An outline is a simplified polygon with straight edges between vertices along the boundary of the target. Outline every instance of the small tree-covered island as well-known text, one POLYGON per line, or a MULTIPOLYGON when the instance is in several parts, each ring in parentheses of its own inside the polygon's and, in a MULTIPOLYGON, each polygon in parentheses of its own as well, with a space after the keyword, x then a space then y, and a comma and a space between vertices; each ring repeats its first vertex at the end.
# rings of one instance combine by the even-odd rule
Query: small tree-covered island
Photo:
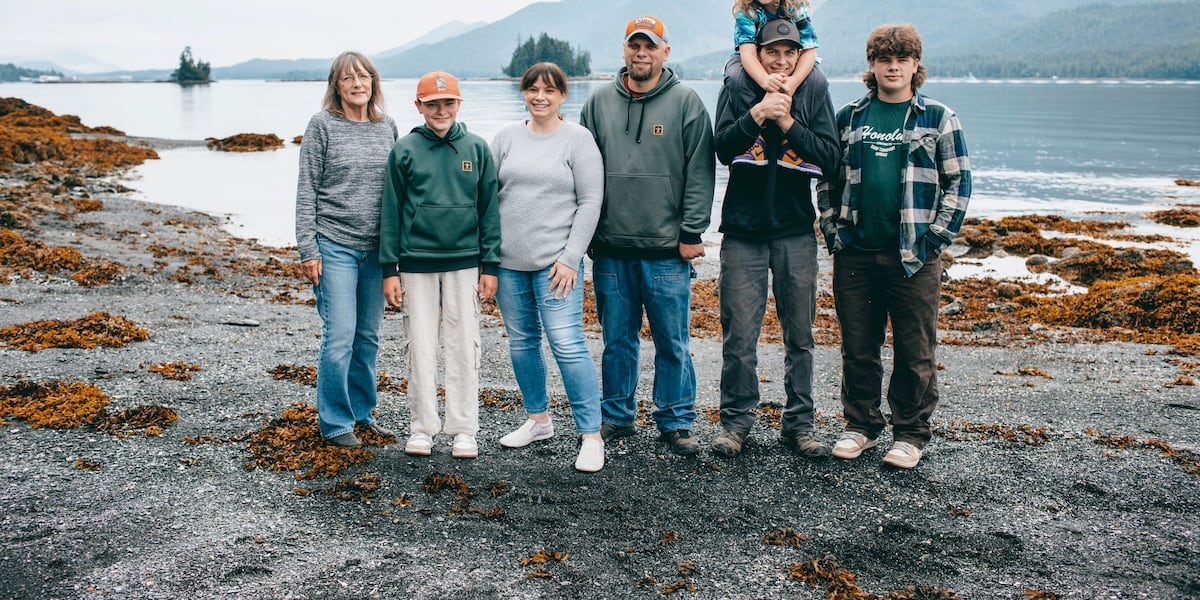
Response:
POLYGON ((211 82, 210 77, 210 63, 203 61, 197 61, 193 57, 190 45, 183 50, 180 56, 179 66, 171 75, 170 81, 182 84, 188 84, 207 83, 211 82))
POLYGON ((502 69, 505 75, 512 77, 519 77, 531 66, 540 62, 552 62, 560 66, 568 77, 582 77, 590 74, 590 52, 582 50, 573 50, 568 42, 551 37, 543 32, 536 42, 532 36, 515 48, 509 64, 502 69))

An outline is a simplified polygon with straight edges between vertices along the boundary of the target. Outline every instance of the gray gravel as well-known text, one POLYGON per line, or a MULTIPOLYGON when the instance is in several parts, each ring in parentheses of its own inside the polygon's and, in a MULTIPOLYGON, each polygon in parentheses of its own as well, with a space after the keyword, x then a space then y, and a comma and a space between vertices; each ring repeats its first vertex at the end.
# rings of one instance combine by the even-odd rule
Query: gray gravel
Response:
MULTIPOLYGON (((94 383, 113 399, 113 411, 144 404, 171 406, 181 418, 160 437, 120 439, 87 427, 61 431, 33 429, 21 420, 0 428, 0 598, 481 598, 612 598, 665 596, 664 586, 686 578, 700 598, 824 598, 824 590, 786 578, 792 564, 830 553, 843 563, 864 590, 882 595, 909 585, 944 586, 967 598, 1022 598, 1027 587, 1071 598, 1200 598, 1200 478, 1152 449, 1108 449, 1087 431, 1162 440, 1194 459, 1200 442, 1200 395, 1194 386, 1165 387, 1181 373, 1162 348, 1123 343, 996 348, 940 347, 942 398, 935 421, 1050 428, 1046 445, 935 437, 918 469, 900 471, 880 466, 882 448, 853 461, 809 462, 783 450, 773 429, 755 427, 752 444, 738 459, 684 459, 664 453, 651 429, 609 448, 606 469, 590 476, 572 470, 576 442, 569 413, 555 414, 558 438, 520 450, 502 450, 495 441, 524 420, 522 412, 482 408, 479 460, 454 460, 443 440, 427 460, 408 457, 394 444, 338 480, 370 472, 383 478, 382 489, 372 504, 293 494, 293 487, 325 488, 335 481, 296 482, 291 474, 242 468, 249 456, 245 443, 187 445, 185 436, 231 437, 255 429, 295 401, 313 402, 313 388, 271 378, 267 370, 280 364, 315 365, 320 325, 312 306, 273 303, 245 277, 183 285, 168 278, 183 258, 169 257, 157 268, 144 246, 154 242, 211 250, 227 240, 215 219, 107 195, 105 210, 76 217, 96 224, 79 229, 43 219, 36 238, 144 268, 111 285, 86 290, 61 277, 39 275, 0 286, 0 326, 34 320, 76 318, 100 309, 131 318, 152 332, 149 340, 118 349, 21 351, 0 348, 0 384, 58 379, 94 383), (504 508, 503 517, 450 516, 451 496, 426 494, 417 487, 433 472, 457 472, 478 494, 471 506, 504 508), (169 360, 201 365, 191 381, 168 381, 144 367, 169 360), (570 555, 544 567, 553 577, 531 578, 519 561, 542 548, 570 555), (810 537, 797 547, 765 545, 763 535, 783 526, 810 537), (1023 367, 1040 367, 1053 379, 1003 375, 1023 367), (512 491, 493 500, 485 491, 495 481, 508 482, 512 491), (77 457, 95 461, 103 468, 92 473, 74 467, 77 457), (164 225, 172 216, 199 222, 199 227, 164 225), (403 494, 413 499, 410 508, 390 504, 403 494), (692 562, 696 573, 681 578, 678 567, 692 562), (664 532, 677 532, 680 539, 663 544, 664 532)), ((838 349, 821 346, 816 355, 816 396, 823 433, 831 443, 840 430, 838 349)), ((501 328, 491 321, 483 330, 483 386, 516 389, 501 328)), ((693 340, 702 406, 716 406, 720 360, 718 341, 693 340)), ((379 366, 394 376, 406 374, 399 315, 387 314, 379 366)), ((782 403, 782 350, 777 344, 760 346, 764 399, 782 403)), ((408 431, 404 396, 385 393, 377 416, 401 435, 408 431)), ((652 348, 645 346, 641 395, 649 396, 652 348)), ((702 419, 695 429, 705 445, 717 434, 717 426, 702 419)), ((262 255, 241 243, 235 252, 262 255)))

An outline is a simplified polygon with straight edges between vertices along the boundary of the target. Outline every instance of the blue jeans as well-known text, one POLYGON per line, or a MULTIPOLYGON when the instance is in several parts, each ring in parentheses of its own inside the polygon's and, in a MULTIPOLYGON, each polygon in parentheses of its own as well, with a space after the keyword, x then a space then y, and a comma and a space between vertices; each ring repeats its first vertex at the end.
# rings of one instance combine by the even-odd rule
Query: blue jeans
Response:
POLYGON ((768 295, 768 271, 772 276, 772 286, 785 349, 784 376, 786 404, 782 412, 782 431, 786 435, 815 430, 815 413, 812 393, 814 340, 812 326, 816 311, 817 245, 815 235, 811 233, 768 241, 748 241, 726 236, 722 243, 719 288, 723 359, 720 388, 721 392, 720 420, 725 430, 747 434, 753 426, 760 398, 757 364, 757 351, 768 295))
POLYGON ((595 257, 593 281, 605 346, 602 357, 603 403, 603 420, 619 425, 634 424, 637 414, 636 390, 639 370, 640 331, 644 309, 649 323, 655 349, 653 388, 654 418, 661 432, 691 428, 696 415, 694 410, 696 378, 689 350, 690 286, 694 273, 689 262, 679 259, 645 260, 595 257))
POLYGON ((377 402, 376 362, 379 346, 379 332, 385 305, 382 289, 382 274, 377 251, 367 252, 344 247, 318 235, 317 241, 322 263, 322 273, 314 290, 318 310, 323 322, 317 378, 317 406, 320 431, 323 437, 333 437, 352 431, 356 423, 369 424, 375 422, 372 414, 377 402))
POLYGON ((566 297, 556 299, 550 290, 548 277, 551 267, 531 272, 500 268, 496 299, 501 311, 509 339, 510 354, 516 379, 520 387, 526 413, 536 414, 548 411, 550 402, 546 381, 546 366, 542 349, 542 335, 543 329, 559 368, 578 432, 582 435, 599 432, 601 424, 601 395, 595 365, 584 339, 582 319, 583 305, 582 260, 578 267, 579 283, 566 297))

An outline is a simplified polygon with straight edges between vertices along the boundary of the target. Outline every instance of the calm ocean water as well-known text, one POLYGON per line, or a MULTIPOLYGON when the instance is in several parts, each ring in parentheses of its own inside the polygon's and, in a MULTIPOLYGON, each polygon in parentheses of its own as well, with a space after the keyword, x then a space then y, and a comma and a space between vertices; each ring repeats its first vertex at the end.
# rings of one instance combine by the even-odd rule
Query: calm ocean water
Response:
MULTIPOLYGON (((992 217, 1028 213, 1116 213, 1118 218, 1136 221, 1140 213, 1183 203, 1200 203, 1200 188, 1177 187, 1174 178, 1200 179, 1200 82, 1061 81, 929 81, 922 91, 954 107, 964 125, 974 167, 975 191, 969 211, 972 216, 992 217)), ((182 87, 171 84, 0 84, 0 96, 16 96, 59 113, 78 114, 87 125, 112 125, 132 135, 180 139, 200 139, 246 132, 274 133, 287 140, 303 133, 310 115, 319 108, 324 82, 225 81, 206 86, 182 87)), ((138 190, 144 200, 229 215, 228 228, 236 234, 278 246, 293 244, 293 213, 298 147, 289 143, 285 149, 267 153, 229 154, 194 148, 169 151, 133 172, 127 185, 138 190)), ((505 124, 523 118, 523 104, 515 83, 506 81, 465 81, 460 121, 488 140, 505 124)), ((403 132, 421 123, 412 103, 415 80, 394 80, 383 83, 391 113, 403 132)), ((573 82, 565 113, 574 121, 590 90, 610 82, 573 82)), ((835 81, 830 85, 835 107, 859 97, 865 90, 859 81, 835 81)), ((714 112, 720 81, 688 81, 714 112)), ((1136 231, 1180 234, 1141 220, 1136 231)), ((717 200, 723 195, 724 169, 719 167, 717 200)))

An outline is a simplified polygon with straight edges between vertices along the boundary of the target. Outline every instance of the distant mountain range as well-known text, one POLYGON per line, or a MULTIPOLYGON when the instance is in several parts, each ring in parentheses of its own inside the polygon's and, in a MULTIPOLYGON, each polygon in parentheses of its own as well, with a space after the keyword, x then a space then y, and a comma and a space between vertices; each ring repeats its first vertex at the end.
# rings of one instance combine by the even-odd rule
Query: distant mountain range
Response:
MULTIPOLYGON (((1200 0, 1123 0, 1119 5, 1092 0, 938 0, 814 0, 813 21, 821 43, 822 70, 833 76, 851 75, 865 68, 864 43, 869 30, 880 23, 913 22, 924 37, 924 61, 933 76, 1022 77, 1097 77, 1200 78, 1200 0)), ((544 32, 591 53, 593 73, 611 73, 621 65, 621 36, 628 19, 645 13, 660 17, 668 26, 671 45, 670 65, 686 77, 718 77, 732 49, 731 0, 566 0, 534 3, 494 23, 450 22, 407 44, 371 56, 385 77, 415 77, 431 69, 443 69, 464 77, 498 77, 518 43, 544 32)), ((257 59, 212 70, 215 79, 324 79, 332 57, 288 60, 257 59)), ((146 71, 115 71, 87 76, 99 78, 163 79, 171 69, 146 71)), ((52 70, 54 64, 18 62, 22 66, 52 70)))

